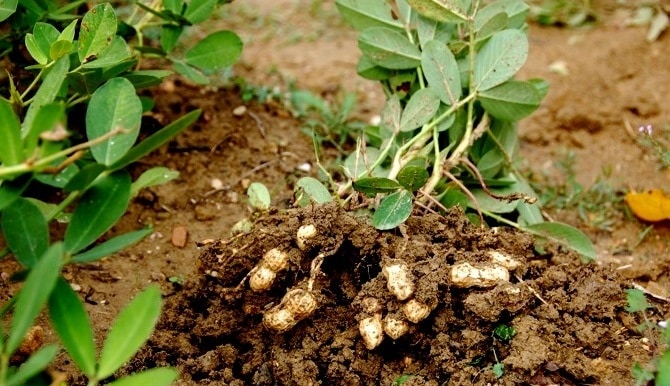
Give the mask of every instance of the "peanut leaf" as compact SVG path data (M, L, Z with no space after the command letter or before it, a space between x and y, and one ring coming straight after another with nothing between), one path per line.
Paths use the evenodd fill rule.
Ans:
M485 91L503 83L513 77L525 62L528 54L528 42L526 36L522 31L514 29L508 29L495 33L483 46L475 59L474 70L474 83L473 88L479 91Z
M56 283L60 270L61 263L64 255L62 243L55 243L40 257L38 261L32 268L28 274L26 280L17 296L8 337L5 343L3 353L9 356L13 354L23 340L26 333L33 324L35 319L46 302Z
M312 203L320 204L323 203L332 202L333 198L327 188L318 180L312 177L303 177L297 181L295 189L296 201L302 208Z
M404 189L398 191L387 196L382 199L377 209L373 215L372 222L374 227L379 230L386 230L393 229L407 220L411 214L413 206L411 193Z
M72 215L71 221L65 233L64 241L66 251L72 254L79 252L88 246L115 224L125 211L129 203L131 183L129 174L124 171L118 171L107 176L88 189L81 198Z
M429 86L428 88L421 89L412 94L402 114L400 125L400 131L411 131L427 123L433 116L440 106L440 100Z
M72 359L80 370L89 378L95 376L96 356L91 324L83 304L78 296L64 279L60 278L57 282L55 287L49 299L49 313L52 324L65 348Z
M11 104L4 99L0 99L0 139L0 163L4 166L10 166L18 164L23 161L23 146L20 134L21 126L18 118L14 112Z
M384 0L336 0L336 5L344 20L358 30L361 31L371 27L385 27L395 29L402 29L403 27L401 23L394 19L392 10L388 2Z
M450 105L455 104L460 98L462 92L458 65L454 56L445 43L435 40L431 40L426 43L423 49L421 61L425 76L431 88L443 103Z
M169 368L155 368L127 376L108 384L108 386L142 386L146 385L159 386L169 386L177 379L178 373L175 369Z
M0 223L5 240L9 248L15 256L18 261L26 268L31 268L47 250L49 245L49 232L46 220L39 208L24 198L17 198L14 203L6 208L0 218Z
M555 222L546 222L537 224L522 226L521 229L548 241L556 243L566 248L574 251L578 253L584 262L594 261L596 257L596 253L595 248L589 238L579 230L569 225Z
M111 375L135 354L140 347L147 341L159 317L161 306L161 292L156 286L150 286L127 304L117 317L110 330L104 343L100 357L96 377L100 379L105 379Z
M463 0L452 0L448 1L440 0L407 0L410 6L423 16L440 22L459 23L467 20L466 6Z
M131 82L124 78L112 78L95 92L91 98L86 113L86 133L90 140L106 135L116 129L122 129L126 132L111 137L101 143L91 147L91 152L96 161L105 165L110 165L121 159L134 144L138 136L141 123L142 109L141 103Z
M353 188L357 191L361 192L367 195L373 195L379 193L387 193L396 191L402 187L399 183L393 180L387 178L379 177L367 177L363 178L360 178L353 182Z
M538 108L542 99L535 86L529 82L515 81L508 81L500 85L482 92L478 95L484 109L492 116L505 121L517 121L528 116Z
M359 47L364 54L370 58L373 63L382 67L390 69L409 69L418 67L420 65L421 55L419 49L410 42L407 37L396 31L383 27L371 27L363 31L360 36L358 41Z
M103 3L97 5L89 10L82 19L79 35L78 50L79 61L83 64L94 59L112 43L117 29L117 20L112 6L108 3Z
M243 44L238 35L230 31L219 31L209 35L200 41L185 54L184 60L187 64L206 71L215 71L223 69L232 65L241 55Z

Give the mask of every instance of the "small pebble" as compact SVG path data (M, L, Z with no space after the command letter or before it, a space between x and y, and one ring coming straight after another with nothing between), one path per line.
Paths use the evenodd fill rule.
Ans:
M223 183L221 179L217 178L213 178L210 182L210 186L214 189L219 190L223 188Z
M186 246L188 237L188 230L182 226L177 226L172 231L171 242L175 247L182 248Z
M242 105L237 107L233 110L233 115L239 117L243 116L245 114L247 110L246 106Z

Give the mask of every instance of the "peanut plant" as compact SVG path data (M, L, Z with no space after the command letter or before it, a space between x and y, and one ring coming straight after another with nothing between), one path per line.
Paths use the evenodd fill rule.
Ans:
M218 4L217 0L153 1L149 4L133 3L127 20L119 20L116 10L108 3L100 3L88 9L84 1L67 2L43 1L0 1L0 55L7 74L0 79L0 211L0 228L7 248L1 255L13 254L23 270L14 279L24 281L18 293L0 308L0 316L9 321L9 328L0 328L0 386L50 383L38 376L58 354L57 345L41 346L24 361L17 363L12 359L41 310L46 307L54 329L72 360L93 386L109 378L131 358L148 338L160 314L161 298L158 288L150 287L138 295L122 310L106 337L100 353L96 354L92 328L82 301L60 274L64 265L93 262L136 243L152 232L151 227L112 237L103 243L96 243L124 214L132 198L143 188L165 183L177 177L179 173L163 167L149 169L133 182L125 168L156 149L193 123L201 115L199 110L189 112L137 144L143 114L152 108L152 100L137 95L137 90L159 84L172 71L144 69L140 60L149 57L167 60L176 71L199 83L207 83L207 75L230 66L240 55L242 44L238 36L231 31L217 31L185 50L176 50L183 29L208 19ZM112 385L168 385L177 377L176 369L157 368L112 381ZM54 220L67 223L63 240L51 240L49 224ZM38 200L31 194L41 190L53 197L64 197L59 202L49 203ZM161 33L159 46L146 44L145 33L152 29ZM84 122L71 124L80 113Z
M486 219L513 226L576 251L587 261L595 258L595 250L586 236L576 229L565 224L545 222L534 191L515 168L518 143L517 122L535 111L548 90L548 84L541 79L519 80L513 79L527 59L528 49L526 18L529 8L522 0L504 0L487 3L467 0L442 1L436 0L337 0L336 4L343 18L360 33L358 40L361 56L356 70L362 77L379 82L387 98L379 124L366 129L355 150L344 163L346 181L335 183L337 196L349 201L356 192L375 198L372 223L379 230L392 229L406 221L415 206L447 208L460 205L476 221L484 223ZM298 183L298 203L330 201L322 185L314 179L304 179Z

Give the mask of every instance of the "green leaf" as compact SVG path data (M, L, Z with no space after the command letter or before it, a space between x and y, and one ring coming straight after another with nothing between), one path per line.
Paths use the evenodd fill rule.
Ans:
M261 183L255 182L251 183L247 190L247 195L249 198L249 204L254 208L261 211L265 211L269 209L271 202L270 194L266 186Z
M6 166L17 165L23 161L23 145L21 139L20 132L21 128L19 119L14 112L11 104L4 99L0 99L0 139L0 164Z
M159 317L161 306L161 293L157 287L151 286L134 298L120 313L113 324L106 338L99 361L96 377L100 379L105 379L111 375L136 353L139 348L147 341Z
M66 27L63 30L59 35L58 40L63 40L71 43L74 41L75 31L78 20L79 19L74 19L76 20L72 20L70 24Z
M517 333L514 327L503 324L499 324L501 325L496 326L493 332L494 337L498 338L501 342L509 342Z
M200 109L191 111L163 128L146 139L126 153L126 155L110 166L110 170L116 170L121 169L138 160L161 146L196 121L202 112Z
M452 0L448 1L440 0L407 0L411 7L424 17L441 22L456 23L462 22L467 20L467 11L464 2L461 0Z
M183 0L164 0L163 5L164 9L168 10L174 13L175 14L182 14L183 10L184 2Z
M125 40L119 36L113 36L109 44L104 49L100 51L96 59L87 62L83 64L83 68L101 68L110 67L125 61L132 57L132 53ZM111 74L105 74L109 76Z
M526 36L522 31L514 29L508 29L496 33L484 45L478 54L475 58L474 71L474 88L479 91L487 90L503 83L513 77L526 61L528 53L528 42Z
M24 41L26 48L31 56L35 61L41 65L46 65L48 61L48 53L43 53L37 43L35 36L31 33L27 33Z
M79 167L75 164L70 164L58 173L56 174L49 173L41 174L36 174L35 179L43 184L58 188L62 188L67 185L68 181L76 175L79 171Z
M175 369L169 368L156 368L133 374L120 379L108 384L108 386L143 386L147 385L156 386L169 386L177 379L178 373Z
M178 178L180 174L179 171L171 170L165 167L154 167L143 172L131 185L131 197L136 196L139 191L145 188L153 186L161 185Z
M357 30L362 31L371 27L386 27L394 29L402 29L403 25L393 17L393 13L388 2L383 0L336 0L336 5L341 16L351 25Z
M531 233L536 236L558 244L578 253L584 262L594 261L596 257L596 252L592 243L586 235L579 230L566 224L553 222L546 222L537 224L524 226L520 229Z
M183 16L190 22L193 24L197 24L207 20L214 10L217 0L191 0L188 4L185 11Z
M302 207L308 206L312 203L319 204L330 202L332 202L333 198L327 188L318 180L312 177L302 177L297 181L295 189L296 202Z
M96 163L90 163L79 170L77 174L71 178L63 188L64 192L70 192L78 190L85 190L106 168L104 165Z
M408 190L412 192L416 191L423 187L427 181L429 177L429 173L426 169L425 165L413 164L409 164L402 168L398 174L397 179L400 184ZM423 160L421 163L424 164Z
M404 132L413 130L423 125L432 119L434 114L436 113L440 105L440 100L430 87L422 88L412 94L402 114L400 125L400 130Z
M496 378L501 378L504 374L504 364L502 363L497 363L493 365L492 370L492 371Z
M448 105L453 105L460 99L462 92L458 65L454 56L445 43L434 40L426 42L423 50L421 62L424 73L429 85L442 102Z
M230 31L219 31L209 35L200 41L193 47L185 53L184 60L187 64L206 71L216 71L224 69L234 64L241 55L243 44L238 35Z
M345 160L344 164L345 172L351 177L355 179L364 176L362 175L381 176L385 174L385 173L381 165L373 170L368 169L375 164L380 155L379 149L369 146L363 149L362 147L351 153Z
M41 22L37 22L33 29L34 37L34 41L39 49L40 55L44 55L46 58L46 63L48 60L51 45L58 40L60 33L54 26L48 23Z
M25 198L18 198L12 205L6 208L3 212L0 222L6 243L17 259L24 267L29 268L33 266L46 251L49 245L49 233L46 220L39 209Z
M0 22L1 22L5 20L15 13L18 4L18 0L3 0L0 4Z
M74 48L74 44L70 42L63 40L58 40L51 45L49 53L50 60L57 60L61 57L70 53Z
M27 385L29 380L47 368L50 363L56 356L59 350L58 346L51 344L49 344L42 347L28 358L18 369L15 373L10 375L7 380L6 386L16 386Z
M160 37L161 47L167 54L173 51L183 31L183 27L168 24L161 27L161 33Z
M548 93L550 85L549 84L546 80L537 78L534 78L526 80L535 87L537 92L541 99L545 98Z
M476 19L487 20L493 16L501 12L505 12L507 16L507 28L512 28L521 29L526 22L526 18L530 8L526 2L522 0L498 0L489 3L483 8L478 11Z
M65 233L65 248L68 253L74 254L86 248L116 223L125 211L130 200L130 192L131 182L129 174L124 171L118 171L105 177L90 188L81 198L72 215L71 221Z
M508 23L508 15L502 11L498 13L484 17L482 16L484 15L479 12L475 18L475 27L476 41L482 41L488 38L495 33L505 29Z
M178 73L186 77L193 82L199 85L205 85L209 83L209 79L199 70L181 61L175 60L173 58L172 63L173 69Z
M645 311L646 309L653 308L647 300L645 295L643 291L638 289L627 289L625 290L627 297L627 304L625 308L626 311L632 313Z
M34 117L31 127L28 127L24 142L24 154L29 157L34 156L38 144L42 133L57 130L59 125L63 128L65 121L65 106L59 102L52 102L38 108Z
M83 64L92 60L96 59L98 55L106 49L112 42L116 33L117 25L117 20L112 6L108 3L102 3L89 10L84 16L82 20L79 34L78 53L79 61Z
M353 182L353 188L357 191L361 192L367 195L373 195L379 193L388 193L395 192L402 187L399 183L393 180L387 178L379 177L368 177L364 178L359 178Z
M374 227L379 230L386 230L393 229L407 220L411 214L413 205L412 200L412 195L409 191L402 189L383 198L373 216L372 221Z
M123 234L106 241L94 247L87 251L78 254L72 257L71 261L75 263L86 263L96 261L129 247L140 241L153 232L153 228L148 228L139 230Z
M4 210L14 203L18 199L19 199L32 180L32 174L26 174L10 180L0 180L0 211Z
M86 113L86 130L89 141L105 135L117 129L124 129L125 133L115 135L101 143L91 147L91 152L96 161L105 165L110 165L122 158L133 145L137 138L141 124L142 106L133 86L126 78L113 78L95 92L91 98Z
M158 85L162 82L164 78L173 74L173 72L165 70L139 70L137 71L133 71L123 75L124 78L129 80L136 89L151 87Z
M24 138L27 134L29 129L33 127L33 123L39 109L45 105L53 102L56 98L65 80L70 64L69 56L63 56L53 64L46 74L42 83L36 92L26 114L22 124L21 133Z
M364 55L362 55L359 60L356 70L359 75L365 79L379 81L389 79L392 75L392 71L377 65L368 57Z
M95 348L91 324L83 304L77 295L66 280L60 277L49 299L49 313L52 324L69 355L79 368L88 378L92 378L95 374L96 358Z
M480 92L478 99L481 103L483 108L492 116L505 121L517 121L529 115L540 106L541 98L535 86L529 82L515 81L511 80L504 83L496 87Z
M372 27L363 31L360 36L358 41L359 47L364 54L370 58L372 62L382 67L390 69L411 69L420 66L421 54L419 49L410 42L407 37L396 31L383 27Z
M656 375L655 384L659 386L664 385L670 385L670 349L666 348L665 352L659 360L657 366L658 371Z
M11 356L19 346L25 335L46 302L51 292L54 287L60 271L61 262L63 258L63 247L62 243L55 243L50 247L33 267L28 274L23 286L18 294L11 323L11 328L3 352L9 356Z
M380 127L384 130L391 133L399 133L401 129L400 121L401 121L402 108L397 94L393 94L388 99L382 112L381 117Z

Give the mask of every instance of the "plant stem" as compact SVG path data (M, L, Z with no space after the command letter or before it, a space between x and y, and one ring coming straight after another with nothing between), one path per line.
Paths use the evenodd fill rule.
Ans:
M8 166L4 167L0 167L0 180L5 179L10 176L27 173L48 165L58 159L88 148L105 141L114 136L125 133L127 131L121 128L117 128L95 139L71 147L41 159L34 162L29 160L17 165Z
M31 83L26 89L20 96L22 103L24 106L30 103L30 101L28 101L22 102L24 101L26 97L37 84L41 79L47 67L49 66L42 68L38 74L35 77Z

